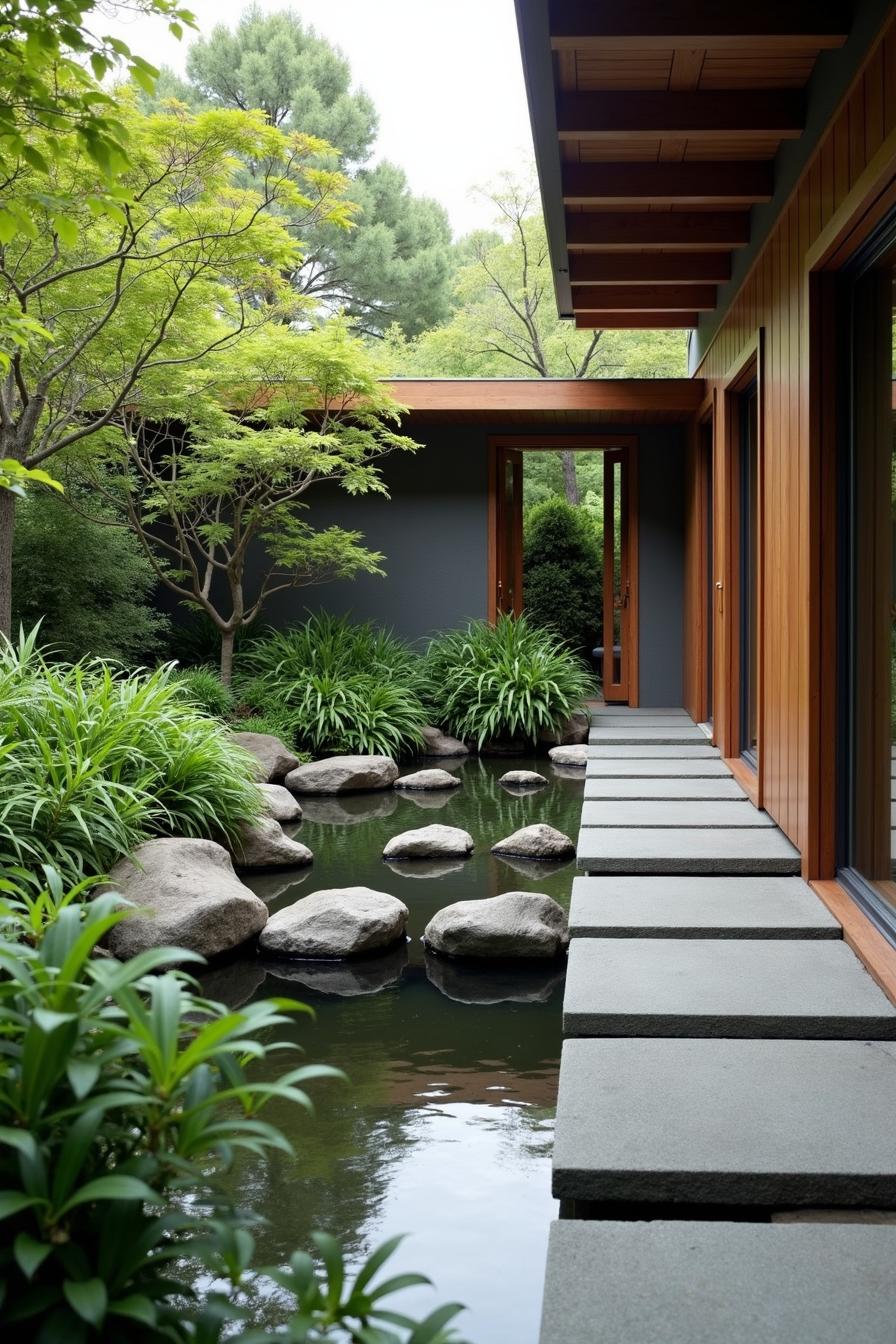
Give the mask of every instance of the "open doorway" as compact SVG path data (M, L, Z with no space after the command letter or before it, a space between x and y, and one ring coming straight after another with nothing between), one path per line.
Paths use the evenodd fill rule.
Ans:
M541 622L552 625L594 661L606 702L638 705L637 437L600 435L495 437L489 444L489 614L533 612ZM543 570L535 571L539 538L553 529L572 531L567 573L553 572L545 586L543 572L558 569L548 552ZM577 502L570 500L570 458L575 470ZM557 593L556 612L551 610L550 593ZM527 567L530 598L527 608Z

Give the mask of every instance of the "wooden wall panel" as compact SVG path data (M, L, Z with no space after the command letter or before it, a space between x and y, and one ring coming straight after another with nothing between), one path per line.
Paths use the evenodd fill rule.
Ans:
M817 769L819 744L812 737L812 660L823 653L817 644L819 625L808 610L816 559L809 553L813 543L813 462L810 457L809 298L807 254L887 137L896 132L896 22L893 18L855 81L735 299L698 372L721 409L725 400L725 388L742 352L764 328L763 406L764 430L762 499L763 519L763 571L762 654L763 709L760 792L766 808L800 849L820 852L810 821L816 787L809 773ZM689 520L685 559L689 590L698 584L696 520ZM686 698L689 710L698 703L698 655L690 652L686 661ZM727 489L722 458L725 434L716 433L716 495ZM688 456L688 511L698 505L695 453ZM721 688L726 641L716 640L716 685ZM730 548L721 548L717 563L730 569L734 563ZM726 607L737 579L724 573ZM725 519L725 500L720 500L719 517Z

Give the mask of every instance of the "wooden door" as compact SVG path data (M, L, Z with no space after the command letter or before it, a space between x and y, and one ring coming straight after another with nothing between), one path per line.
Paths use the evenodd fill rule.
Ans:
M498 446L495 451L495 528L494 579L491 604L494 615L505 613L518 616L522 613L523 491L523 459L521 450Z
M637 698L634 671L637 654L635 646L638 628L633 568L631 464L629 450L623 449L603 452L603 694L606 702L636 704Z

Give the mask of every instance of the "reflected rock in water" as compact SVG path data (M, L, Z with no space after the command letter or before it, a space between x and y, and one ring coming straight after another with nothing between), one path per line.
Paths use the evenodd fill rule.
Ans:
M307 881L313 871L311 867L291 870L287 873L282 870L268 873L256 873L246 874L246 885L269 906L292 889Z
M560 860L539 860L501 854L494 854L494 858L498 859L521 876L531 881L536 882L557 874L567 867L572 859Z
M407 942L404 942L382 955L342 961L285 961L266 959L261 963L269 979L284 982L294 991L296 985L321 994L347 998L376 994L399 981L408 960Z
M446 806L454 797L454 790L423 791L409 790L402 792L401 797L414 804L424 810L437 810Z
M450 860L386 860L386 865L392 872L399 876L418 879L430 879L444 877L462 871L465 865L463 859L452 859Z
M585 777L582 768L554 763L550 764L552 777L569 780L581 783Z
M482 966L472 962L459 962L427 953L425 963L427 978L444 996L461 1003L483 1005L506 1003L547 1003L562 984L565 977L565 965L556 963L534 966L523 966L519 962L505 966L497 965Z
M267 978L265 970L256 958L252 956L212 966L197 975L202 995L223 1004L230 1010L236 1010L251 1000Z
M326 825L353 825L392 815L398 806L399 799L393 791L364 794L332 795L303 795L302 802L304 820Z

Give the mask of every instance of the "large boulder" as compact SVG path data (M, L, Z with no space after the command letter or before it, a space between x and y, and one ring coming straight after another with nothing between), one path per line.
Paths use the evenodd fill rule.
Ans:
M511 770L502 775L498 782L503 786L515 789L530 789L539 788L546 785L548 781L544 776L536 771L524 770Z
M430 920L424 932L424 944L436 953L453 957L554 959L564 951L569 938L566 916L561 907L547 895L540 893L513 891L489 898L457 902L442 909Z
M370 791L389 788L398 777L398 766L390 757L376 755L342 755L298 766L288 774L285 781L287 787L295 793L304 794L333 794Z
M564 859L575 855L575 845L570 838L555 828L543 823L536 823L520 829L491 847L491 852L497 855L505 855L542 861Z
M129 858L122 859L112 868L105 890L117 892L138 908L107 934L106 943L113 955L124 960L153 947L183 947L209 958L233 950L262 931L268 916L266 904L238 880L227 850L210 840L181 838L157 838L140 845Z
M277 784L261 783L258 787L262 794L264 811L272 818L279 823L291 823L300 821L303 815L301 806L291 792L282 785Z
M549 750L549 755L553 763L559 766L568 766L586 768L588 761L588 745L571 745L569 746L557 746Z
M434 768L420 770L410 774L402 776L395 781L394 788L400 790L422 791L433 790L450 790L461 786L461 781L458 777L443 769Z
M232 735L235 741L257 761L257 777L260 782L279 782L292 770L299 765L299 760L278 737L268 734L249 732L237 732Z
M468 755L468 749L463 742L446 734L436 727L426 726L421 729L424 743L421 754L425 756L446 757Z
M383 849L383 858L387 860L404 859L466 858L474 849L474 840L469 833L459 828L436 824L408 831L392 838Z
M311 850L286 836L279 823L269 816L263 816L253 823L241 827L239 840L233 847L234 859L238 867L248 869L261 869L299 867L312 863L313 857Z
M539 734L540 740L558 745L570 745L587 743L590 727L590 716L585 710L576 711L562 724L555 729L542 729Z
M409 912L407 907L393 896L364 887L349 887L322 890L307 896L271 915L265 930L266 935L260 946L264 952L281 957L300 959L338 959L356 956L390 946L404 936Z

